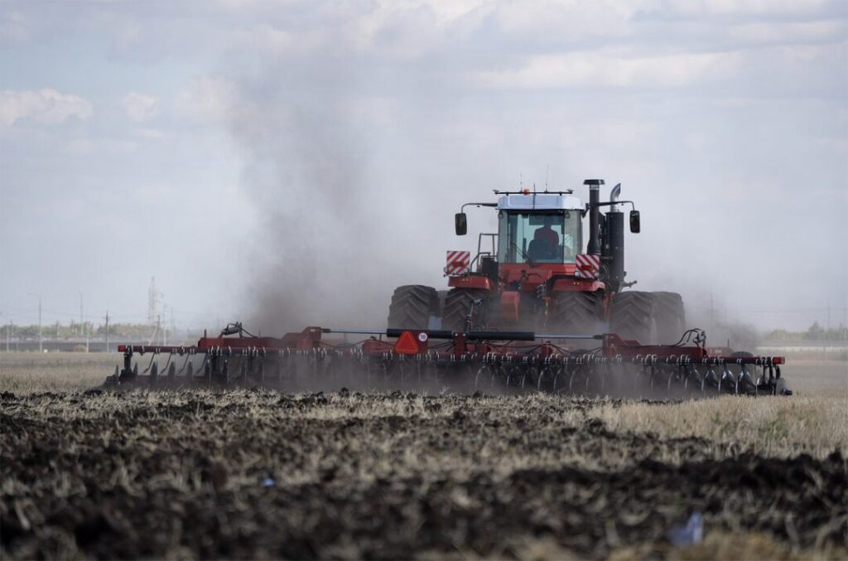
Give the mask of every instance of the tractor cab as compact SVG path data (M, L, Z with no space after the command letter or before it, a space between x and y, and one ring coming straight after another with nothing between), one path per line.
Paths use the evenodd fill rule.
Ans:
M536 294L542 285L547 285L559 279L573 278L579 275L577 260L583 249L582 220L585 210L580 200L569 191L533 193L526 189L518 192L494 191L499 196L497 203L469 203L462 206L493 207L497 210L498 232L479 234L477 255L473 257L470 252L449 252L446 273L450 277L449 286L453 288L497 289L501 287L506 290ZM464 211L456 216L457 235L463 235L468 226ZM591 288L597 289L600 285L593 284ZM489 248L483 248L490 242Z
M580 200L567 193L517 194L504 194L497 203L498 214L497 261L502 264L526 264L532 266L539 264L559 264L574 263L577 254L581 252L582 244L582 206Z

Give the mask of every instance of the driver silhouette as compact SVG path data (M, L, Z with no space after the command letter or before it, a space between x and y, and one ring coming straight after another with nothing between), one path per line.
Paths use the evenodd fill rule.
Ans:
M555 251L559 244L559 235L552 229L553 218L549 216L544 218L544 226L537 229L534 234L534 240L542 241L547 246L547 250L551 252Z

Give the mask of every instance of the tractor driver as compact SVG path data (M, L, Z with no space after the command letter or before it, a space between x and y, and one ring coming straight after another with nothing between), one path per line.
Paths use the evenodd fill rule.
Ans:
M546 251L551 254L555 253L559 245L559 235L552 229L553 217L547 215L544 219L544 226L537 229L534 234L534 239L542 242L546 247Z

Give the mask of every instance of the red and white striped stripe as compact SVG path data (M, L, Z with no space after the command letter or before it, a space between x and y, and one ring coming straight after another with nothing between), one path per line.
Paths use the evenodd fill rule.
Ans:
M585 278L590 279L598 277L600 269L600 256L589 254L578 254L576 257L577 268L574 275L579 278Z
M459 276L467 273L469 269L471 259L469 251L447 251L447 263L445 269L445 273L449 276Z

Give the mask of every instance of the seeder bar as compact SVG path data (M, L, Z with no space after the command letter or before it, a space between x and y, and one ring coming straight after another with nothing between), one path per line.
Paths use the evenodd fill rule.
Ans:
M407 388L407 377L415 375L418 381L429 379L442 387L468 387L471 379L475 390L483 380L509 387L524 387L529 383L539 390L554 391L610 392L610 379L617 384L645 382L649 388L664 387L669 392L683 388L690 393L696 388L699 393L788 393L779 368L786 360L779 356L744 356L725 349L711 349L703 346L703 333L693 339L696 344L651 346L623 339L614 334L592 335L542 334L519 331L474 331L460 333L443 330L338 330L310 327L299 333L290 333L281 338L243 336L243 330L229 331L218 337L202 337L195 346L165 346L121 345L118 350L124 353L124 366L111 380L116 385L135 383L143 377L151 384L161 383L162 377L178 384L189 382L260 384L292 389L337 378L342 371L349 377L342 386L356 385L356 376L364 376L365 381L382 380L381 387L391 387L398 381ZM369 339L352 344L322 339L322 334L371 334ZM589 350L554 344L551 340L600 340L601 346ZM139 376L137 362L133 367L132 356L153 354L150 365ZM168 354L167 376L160 377L155 357L160 354ZM188 371L184 377L177 373L173 356L186 357L180 372ZM202 362L195 377L192 357L202 355ZM755 378L754 369L761 370Z

